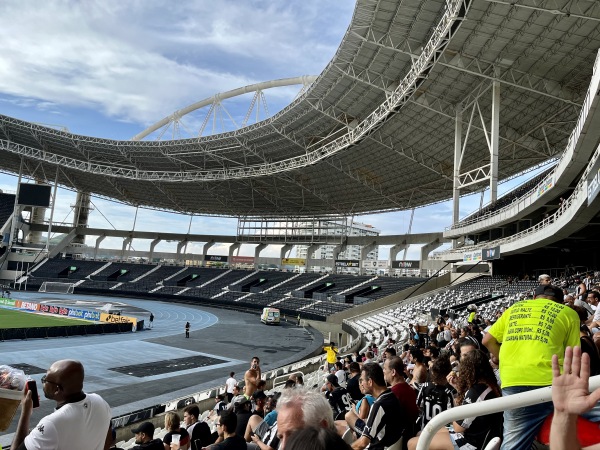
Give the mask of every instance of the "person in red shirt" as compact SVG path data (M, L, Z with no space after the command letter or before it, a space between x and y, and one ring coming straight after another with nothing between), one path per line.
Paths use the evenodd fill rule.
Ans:
M409 423L405 424L404 441L405 442L416 434L415 426L419 414L419 409L416 402L417 398L416 391L404 380L404 371L405 367L401 358L396 355L386 359L383 368L384 378L391 390L398 399L408 418Z

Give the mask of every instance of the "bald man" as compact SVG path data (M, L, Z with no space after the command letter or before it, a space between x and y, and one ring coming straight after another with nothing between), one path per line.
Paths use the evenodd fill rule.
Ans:
M112 439L111 428L111 415L109 406L98 394L87 394L83 392L84 368L80 362L71 360L62 360L53 363L41 380L45 397L56 402L56 410L51 414L41 419L38 425L28 435L29 425L33 405L30 391L25 393L21 402L21 414L16 432L10 450L61 450L74 449L107 450Z

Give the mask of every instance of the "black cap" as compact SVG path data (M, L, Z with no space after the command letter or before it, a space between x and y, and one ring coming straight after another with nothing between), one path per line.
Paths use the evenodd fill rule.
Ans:
M336 375L332 374L329 374L326 379L330 383L335 387L338 387L339 385L338 379Z
M252 396L253 398L253 399L257 400L262 398L266 398L267 397L263 390L259 390L257 391L255 391Z
M135 428L130 429L134 434L139 433L144 433L149 436L153 436L155 428L155 426L150 422L144 422L140 424Z
M553 285L540 285L535 288L534 295L536 297L540 296L541 297L551 297L558 302L562 302L564 299L564 294L561 288Z
M236 408L240 408L245 405L251 403L249 399L247 399L244 395L244 397L240 399L241 400L235 402L234 407Z

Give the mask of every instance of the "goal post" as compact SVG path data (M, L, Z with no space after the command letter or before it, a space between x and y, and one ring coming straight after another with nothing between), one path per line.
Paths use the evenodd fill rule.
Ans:
M72 294L74 290L74 283L52 282L44 281L40 287L38 292L55 293Z

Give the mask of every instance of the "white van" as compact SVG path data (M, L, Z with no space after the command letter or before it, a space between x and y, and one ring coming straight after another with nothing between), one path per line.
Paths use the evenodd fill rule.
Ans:
M267 307L266 306L263 310L261 317L261 322L262 322L266 324L271 324L276 325L280 324L280 313L279 309Z

